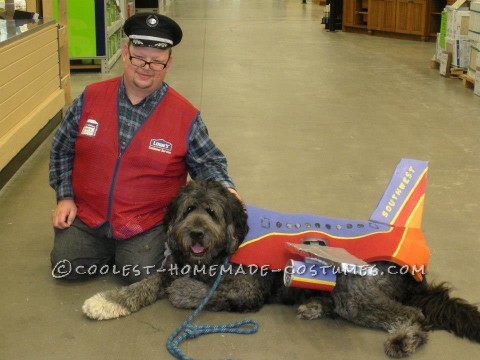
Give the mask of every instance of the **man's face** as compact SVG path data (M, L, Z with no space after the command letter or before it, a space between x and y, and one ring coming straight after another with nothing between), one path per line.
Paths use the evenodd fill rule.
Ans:
M123 49L122 55L124 67L124 80L128 85L143 91L152 92L158 89L161 85L165 77L171 63L170 51L147 47L131 46L127 44ZM130 56L137 58L131 60L136 64L143 65L141 61L152 62L166 64L166 67L162 70L152 70L148 64L142 67L134 66L130 60ZM153 65L157 67L159 65Z

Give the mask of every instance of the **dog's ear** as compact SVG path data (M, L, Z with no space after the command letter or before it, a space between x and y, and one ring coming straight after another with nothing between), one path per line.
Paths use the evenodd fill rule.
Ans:
M163 232L165 233L165 237L167 244L167 245L170 249L172 251L176 250L176 242L171 239L172 232L172 228L175 220L174 218L176 210L179 207L173 203L175 202L171 202L168 207L163 219Z
M169 246L171 250L175 250L177 246L176 241L172 241L171 237L172 229L178 220L179 212L182 205L185 200L185 196L183 194L185 187L182 187L178 193L173 198L167 207L166 211L162 220L163 230L166 235L166 239Z
M227 235L228 253L233 254L238 248L240 244L243 240L247 234L249 230L247 220L248 216L242 203L238 198L227 190L228 207L227 231Z
M178 221L177 217L182 215L181 214L180 210L186 206L189 195L190 189L189 184L187 183L179 189L177 193L172 199L166 209L162 222L165 228L166 229L170 228Z
M162 222L166 232L169 229L173 223L176 212L177 214L178 206L178 196L177 196L173 198L173 199L169 204L164 215Z

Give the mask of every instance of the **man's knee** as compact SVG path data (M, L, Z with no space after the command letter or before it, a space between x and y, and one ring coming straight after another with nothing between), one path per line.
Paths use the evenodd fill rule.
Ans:
M78 278L73 270L72 258L71 254L69 254L67 249L55 240L54 246L50 254L51 267L52 271L52 276L57 279L76 279Z
M76 264L76 262L63 256L52 250L51 255L51 262L52 276L56 279L60 279L75 280L85 278L89 276L88 271L84 266Z
M51 258L52 276L57 279L76 280L84 279L96 276L109 274L113 266L112 262L99 262L83 261L80 259L70 259L55 255L52 250Z
M108 271L103 267L108 266L112 263L113 255L106 247L99 244L94 245L96 242L87 243L88 240L74 233L76 230L72 228L61 230L55 228L55 237L53 249L50 254L50 258L53 278L62 279L74 280L87 278L96 275L100 275L102 271L108 273Z
M131 239L117 242L117 248L115 261L117 269L119 269L119 274L126 282L131 283L137 282L155 273L162 265L165 255L165 243L164 236L161 225L152 229Z

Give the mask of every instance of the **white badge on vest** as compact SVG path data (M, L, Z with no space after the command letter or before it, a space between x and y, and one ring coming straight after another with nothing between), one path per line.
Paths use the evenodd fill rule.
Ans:
M150 140L149 149L152 150L162 152L162 153L171 154L172 148L172 144L169 142L163 139L152 139Z
M88 119L85 124L81 132L81 135L89 136L90 137L94 137L96 134L99 124L96 120L90 119Z

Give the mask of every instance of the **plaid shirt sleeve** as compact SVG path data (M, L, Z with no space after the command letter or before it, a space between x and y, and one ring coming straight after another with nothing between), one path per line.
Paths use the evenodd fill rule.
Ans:
M84 93L76 98L68 110L53 138L50 155L49 174L49 181L50 185L56 192L57 201L66 198L73 198L73 191L71 179L74 157L75 142L78 134L78 125L83 107L83 101Z
M227 161L223 153L217 147L210 138L206 127L199 114L194 120L189 133L188 141L189 141L186 160L189 173L192 179L212 179L218 181L228 188L235 189L235 186L227 170Z

